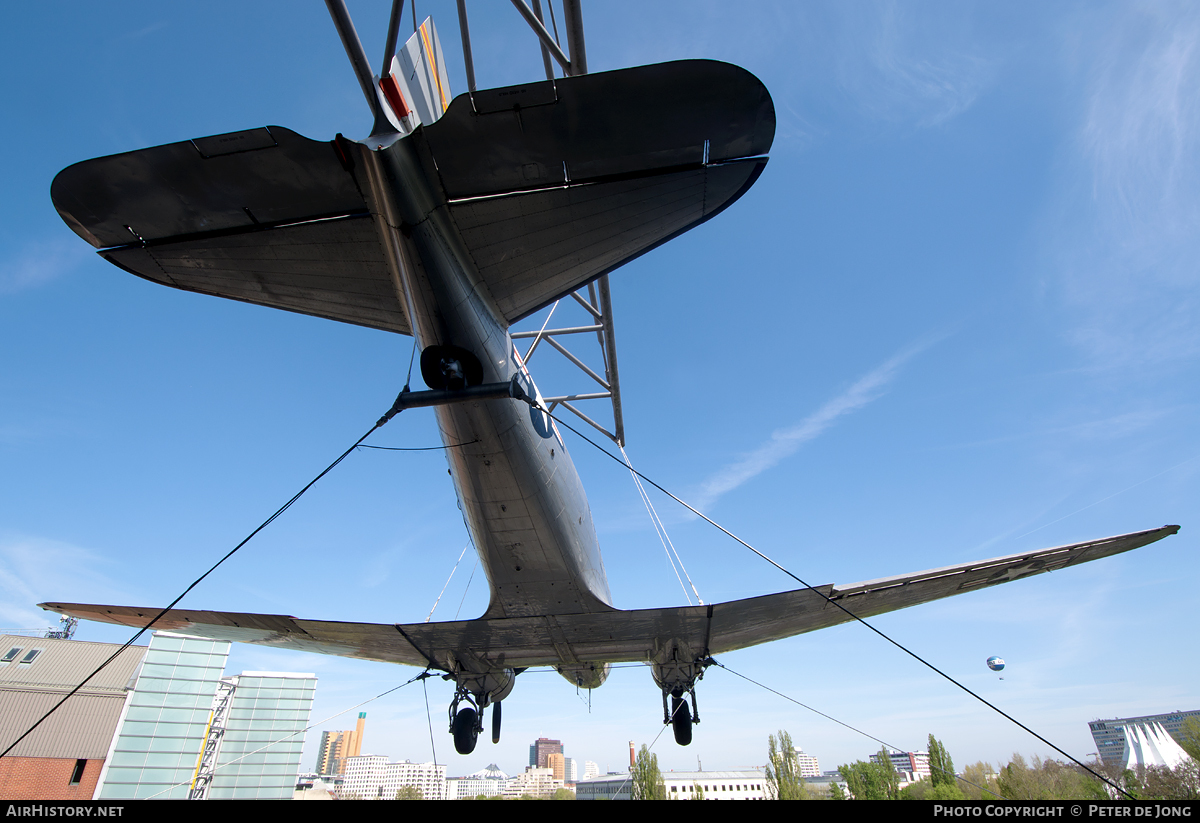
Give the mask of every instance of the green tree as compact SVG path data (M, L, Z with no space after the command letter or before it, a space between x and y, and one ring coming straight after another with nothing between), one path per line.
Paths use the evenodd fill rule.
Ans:
M705 799L702 785L698 783L694 783L690 800L703 800Z
M995 776L989 763L979 761L963 768L963 778L958 785L967 799L975 800L998 799L1000 795Z
M1200 719L1193 716L1186 719L1180 731L1179 744L1189 755L1194 760L1200 763Z
M1101 781L1071 765L1055 760L1042 761L1036 755L1028 764L1021 755L1015 754L1009 764L1000 770L997 779L999 791L1008 800L1075 800L1108 799L1108 794L1105 786Z
M778 736L768 735L768 763L765 770L768 799L781 800L800 800L809 799L804 782L800 776L793 743L789 733L781 730Z
M882 748L872 761L859 761L839 766L838 770L845 781L850 794L857 800L893 800L899 797L899 778L892 765L887 748Z
M848 799L845 792L840 784L835 781L830 784L829 795L829 800L846 800Z
M928 740L928 753L931 775L931 782L934 787L947 786L953 786L957 783L952 759L945 747L930 733Z
M1133 769L1124 769L1116 765L1106 765L1099 762L1092 764L1093 768L1139 801L1174 800L1200 800L1200 761L1189 758L1174 769L1163 766L1137 766Z
M657 756L649 752L648 748L643 744L637 756L631 773L632 783L632 800L666 800L666 790L665 783L658 765Z
M423 800L423 792L419 787L413 786L404 786L396 793L395 800Z

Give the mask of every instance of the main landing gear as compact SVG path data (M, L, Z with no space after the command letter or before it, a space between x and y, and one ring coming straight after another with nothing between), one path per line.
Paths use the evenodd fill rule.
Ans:
M453 705L450 712L454 715L451 722L451 730L454 740L455 749L460 754L470 754L476 746L478 735L482 728L482 712L474 707L461 708L455 714Z
M686 698L679 693L671 692L671 709L669 721L672 725L676 743L682 746L689 745L692 741L692 725L699 722L698 709L694 715ZM667 705L667 696L665 691L663 695L664 717L664 724L668 721L666 717ZM694 688L690 690L693 706L697 705Z
M461 672L455 675L446 675L447 679L454 678L458 682L455 694L449 708L450 731L453 737L456 751L460 754L470 754L475 750L479 734L484 730L483 715L486 708L492 705L492 743L499 743L501 727L501 702L512 690L516 673L511 668L479 674Z
M692 725L700 722L694 683L703 677L704 670L714 662L710 656L693 656L685 644L674 641L658 651L652 663L652 670L655 681L661 687L663 706L663 723L671 725L677 745L686 746L692 742L693 732ZM668 696L671 700L668 709Z

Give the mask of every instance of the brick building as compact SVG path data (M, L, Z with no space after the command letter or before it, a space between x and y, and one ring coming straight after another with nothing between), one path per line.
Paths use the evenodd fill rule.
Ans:
M5 757L0 758L0 796L8 800L91 800L125 702L126 688L147 651L143 645L128 648ZM0 635L0 751L4 750L121 646L117 644L95 643L71 640Z

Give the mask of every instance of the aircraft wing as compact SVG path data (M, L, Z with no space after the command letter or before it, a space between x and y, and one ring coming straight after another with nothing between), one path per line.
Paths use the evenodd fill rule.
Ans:
M710 605L576 614L412 624L371 624L308 620L285 616L172 609L155 628L199 636L447 670L457 661L468 668L482 660L492 667L565 666L582 663L646 662L671 641L680 641L703 655L719 654L847 622L853 619L828 601L837 602L857 616L867 617L1067 567L1138 548L1178 532L1178 525L843 586L823 586ZM44 602L45 609L72 616L141 628L158 612L154 609Z
M696 59L459 95L438 121L409 135L437 201L432 207L450 218L504 318L513 322L717 214L747 190L764 167L775 129L774 106L763 84L742 68ZM359 146L340 137L332 142L313 141L276 125L93 159L66 168L54 179L50 195L65 222L109 261L141 277L164 285L406 334L411 333L372 216Z

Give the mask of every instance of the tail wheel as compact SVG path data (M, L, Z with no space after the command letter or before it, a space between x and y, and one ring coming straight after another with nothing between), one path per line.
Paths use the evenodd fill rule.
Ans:
M686 699L672 695L671 701L672 705L671 721L676 742L682 746L688 746L692 741L692 716L690 707Z
M478 734L477 722L478 716L476 710L468 707L460 710L455 717L453 724L453 733L455 748L458 753L464 755L472 753L476 745Z

